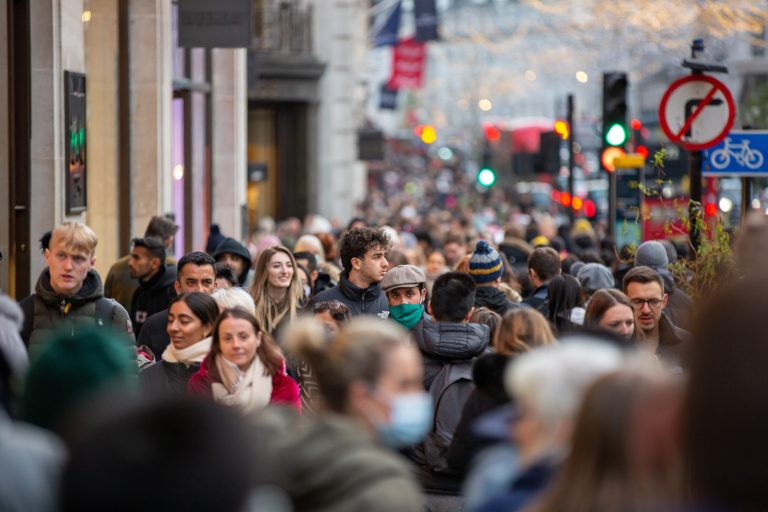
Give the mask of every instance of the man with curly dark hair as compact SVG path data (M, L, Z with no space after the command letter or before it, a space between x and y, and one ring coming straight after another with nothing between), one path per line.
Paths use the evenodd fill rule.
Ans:
M350 229L342 235L339 245L339 250L343 271L337 286L319 293L313 297L310 306L314 303L336 300L348 306L353 315L367 314L387 318L389 311L388 300L379 285L388 268L388 263L385 256L391 245L390 239L383 229L370 227Z

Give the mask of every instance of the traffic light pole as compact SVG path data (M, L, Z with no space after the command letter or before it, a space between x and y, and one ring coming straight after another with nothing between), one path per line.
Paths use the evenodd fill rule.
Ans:
M569 172L568 177L568 191L571 198L575 198L574 191L574 184L575 180L574 175L575 164L574 155L574 140L575 136L574 123L574 94L568 94L567 99L567 116L566 120L568 125L568 130L570 131L568 139L568 168ZM569 218L572 226L575 219L575 211L573 208L569 208Z

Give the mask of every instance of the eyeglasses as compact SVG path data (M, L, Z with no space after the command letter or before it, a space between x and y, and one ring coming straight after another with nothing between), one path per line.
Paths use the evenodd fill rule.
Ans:
M343 322L349 318L349 310L347 306L338 301L324 301L313 304L313 310L315 314L323 313L325 311L329 311L333 319L339 322Z
M644 305L648 305L650 309L655 310L659 309L663 303L663 299L633 299L629 302L631 302L633 306L636 310L642 310Z

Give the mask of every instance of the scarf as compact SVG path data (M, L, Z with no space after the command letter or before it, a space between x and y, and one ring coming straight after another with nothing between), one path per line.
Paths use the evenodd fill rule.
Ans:
M243 413L261 409L270 403L272 392L272 377L265 374L265 368L258 354L245 372L241 371L238 366L226 360L222 355L218 354L214 361L222 379L221 383L213 382L212 389L214 400L229 406L238 407Z
M161 356L163 360L170 363L182 363L188 366L201 363L210 350L212 338L208 337L192 345L182 349L176 349L172 343L169 344Z

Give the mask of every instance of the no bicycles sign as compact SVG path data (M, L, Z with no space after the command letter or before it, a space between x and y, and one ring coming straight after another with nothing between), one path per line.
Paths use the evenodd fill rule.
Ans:
M659 117L661 128L670 140L691 151L703 150L716 145L724 139L732 127L736 111L734 100L728 88L718 80L708 75L688 75L672 83L663 96L659 109Z

